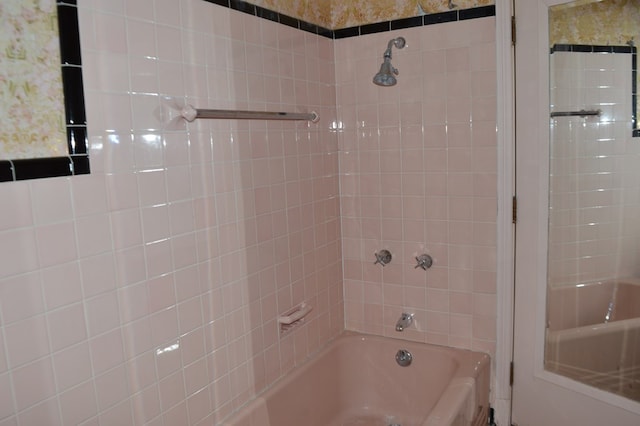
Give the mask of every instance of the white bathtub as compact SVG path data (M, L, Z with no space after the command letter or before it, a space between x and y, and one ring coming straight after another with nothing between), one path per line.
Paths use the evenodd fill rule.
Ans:
M346 332L310 360L296 369L222 424L228 426L345 426L349 425L374 426L400 425L405 426L462 426L487 424L489 389L489 356L485 354L393 339ZM400 367L394 358L399 349L406 349L414 356L410 367Z

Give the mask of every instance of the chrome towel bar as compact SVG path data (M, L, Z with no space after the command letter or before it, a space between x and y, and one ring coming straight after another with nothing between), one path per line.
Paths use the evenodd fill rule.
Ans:
M320 116L314 111L307 113L277 112L259 111L226 110L216 109L197 109L190 105L186 105L181 111L181 116L190 123L198 118L213 119L243 119L266 120L294 120L318 122Z
M555 117L561 117L578 116L582 117L589 116L600 116L602 112L601 110L585 110L583 109L579 111L554 112L551 112L550 117L554 118Z

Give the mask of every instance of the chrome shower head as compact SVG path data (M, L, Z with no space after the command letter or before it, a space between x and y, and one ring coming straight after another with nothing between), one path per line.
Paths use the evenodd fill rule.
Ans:
M384 60L378 73L373 77L373 83L380 86L392 86L398 83L396 77L394 76L399 74L398 70L391 65L392 52L392 47L394 46L399 49L405 48L406 41L402 36L389 41L388 46L383 55Z
M374 76L373 80L374 84L381 86L392 86L397 84L397 80L394 75L398 75L398 70L391 65L390 58L385 57L379 72Z

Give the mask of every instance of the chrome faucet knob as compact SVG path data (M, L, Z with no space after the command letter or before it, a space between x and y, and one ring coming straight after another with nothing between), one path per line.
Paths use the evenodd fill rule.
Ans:
M421 268L426 271L428 269L433 265L433 259L430 255L426 254L422 254L422 255L415 257L417 264L414 268L414 269Z
M387 264L390 263L392 259L392 255L391 254L388 250L384 249L376 253L375 254L376 260L373 265L380 263L383 267Z
M411 353L408 350L404 349L400 349L396 354L396 361L400 366L405 367L409 366L411 363L413 358Z

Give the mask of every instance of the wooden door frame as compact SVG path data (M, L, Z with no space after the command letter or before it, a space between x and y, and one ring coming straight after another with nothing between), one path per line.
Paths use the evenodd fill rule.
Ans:
M514 277L516 256L515 244L509 245L505 237L509 233L507 223L504 219L498 222L498 232L499 256L498 265L498 303L498 340L496 358L496 403L500 401L500 396L507 394L504 377L499 375L500 371L506 368L507 351L511 351L511 360L513 360L513 353L515 321L515 281ZM542 363L544 348L537 344L533 344L533 360L535 365L525 367L533 369L533 377L539 383L544 382L548 386L547 390L554 390L548 394L548 400L571 406L577 410L584 405L584 397L589 398L591 408L599 407L598 414L608 412L611 407L621 408L620 415L630 424L636 424L640 409L637 403L614 394L585 385L545 370ZM509 130L516 131L515 100L517 95L515 85L509 88L505 74L502 78L498 75L498 93L510 93L510 96L504 96L498 100L498 132L506 135ZM515 167L516 163L515 150L515 143L510 145L498 138L499 164L504 164L503 176L499 174L499 178L516 182ZM538 8L537 17L523 17L522 22L527 24L522 27L523 32L531 31L532 26L541 29L543 33L537 32L538 42L545 44L549 41L543 35L546 27L546 20L541 18L547 13L540 8L563 2L562 0L539 0L535 3ZM527 97L527 102L536 104L539 111L548 110L549 101L547 92L536 89L537 85L533 84L524 85L524 90L529 90ZM527 127L529 131L536 134L534 142L542 142L540 133L548 120L548 115L536 113L532 113L528 116ZM539 213L538 218L539 224L537 230L526 230L530 234L535 231L537 236L531 236L542 243L546 251L547 232L546 228L547 220L546 214ZM531 72L531 76L548 74L548 62L539 56L541 52L527 52L537 57L537 66L530 65L526 70ZM544 287L537 286L534 290L536 294L536 320L544 315L546 295L546 291ZM505 210L510 203L508 187L507 181L499 183L498 189L499 207ZM537 202L531 203L529 199L528 205L532 209L541 208L546 212L548 199L547 190L539 192ZM535 329L530 338L540 342L544 341L544 322L528 328L528 330ZM508 69L506 47L502 47L503 51L500 57L500 45L498 45L498 68ZM500 417L500 425L510 425L512 415L510 406L509 419L497 412ZM544 186L542 180L548 178L548 172L541 171L539 185ZM539 153L544 157L548 157L547 147L539 147ZM584 421L597 420L588 416L587 412L580 411ZM515 77L515 64L511 69L511 75L513 83L522 76ZM496 12L506 6L498 0L496 4ZM540 270L545 267L541 264L546 263L546 259L540 258L538 268ZM526 2L530 0L513 0L512 9L515 13L515 1ZM520 370L516 363L516 381L518 376L518 371L526 372L526 368ZM527 166L531 170L533 158L529 158ZM508 272L513 273L511 283L508 282ZM505 335L508 326L512 332L510 336ZM523 259L518 256L518 262L522 266ZM570 415L571 410L566 410L565 417ZM507 155L513 155L511 163ZM562 401L557 400L552 397L561 397ZM515 237L515 228L510 236ZM507 110L505 105L510 105L511 109ZM520 143L530 142L528 138ZM564 392L574 393L575 397ZM513 402L513 395L510 395L510 401ZM507 264L507 260L512 260L511 264ZM509 163L513 168L507 169ZM526 258L526 262L533 261ZM503 327L503 334L499 332ZM572 420L568 416L565 420ZM597 424L603 424L600 420ZM512 103L508 104L510 98ZM499 104L504 101L504 105ZM543 249L542 245L539 250Z
M496 0L497 122L498 207L497 212L497 334L496 351L494 363L495 373L492 403L495 413L495 419L498 425L511 425L511 386L510 382L513 347L514 304L515 226L513 222L513 200L516 195L515 180L515 83L514 50L512 39L512 18L514 11L513 0Z

